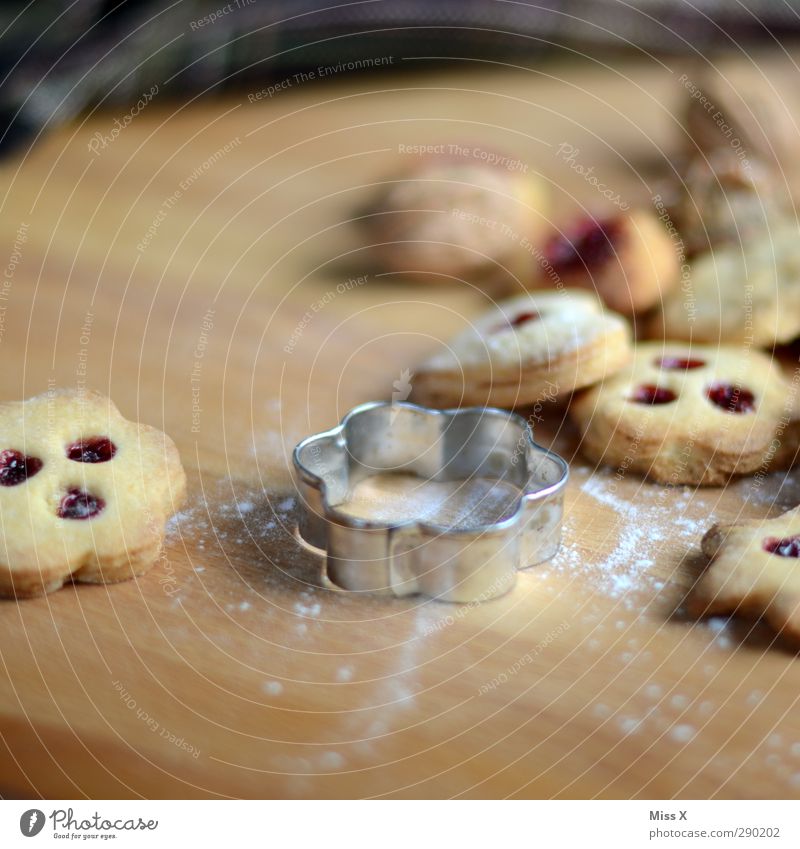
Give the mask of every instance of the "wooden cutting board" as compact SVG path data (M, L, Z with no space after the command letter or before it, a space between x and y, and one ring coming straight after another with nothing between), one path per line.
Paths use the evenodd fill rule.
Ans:
M599 208L598 190L555 154L563 140L580 150L579 160L631 204L652 194L651 174L675 142L681 63L676 59L600 63L572 59L536 70L465 63L403 75L329 77L250 102L246 92L183 106L155 99L128 123L123 114L99 113L42 139L29 156L1 165L4 239L0 390L4 399L27 397L53 386L90 385L113 396L125 415L161 427L175 438L190 476L190 502L170 531L166 559L139 581L108 587L72 587L40 600L0 603L0 788L7 796L248 796L791 797L800 794L800 665L760 624L689 619L681 601L703 563L698 542L712 520L764 516L800 502L797 477L738 482L726 490L667 490L585 464L562 408L548 409L536 436L564 453L571 463L563 550L551 564L523 573L513 594L481 606L450 606L420 599L390 601L335 594L319 587L319 563L292 539L295 508L287 458L296 440L333 424L357 402L391 397L394 381L485 303L479 291L381 275L371 268L350 218L373 182L409 157L398 146L462 140L506 150L551 181L555 216L578 205ZM740 62L787 92L797 88L788 60L759 55ZM128 125L113 137L114 119Z

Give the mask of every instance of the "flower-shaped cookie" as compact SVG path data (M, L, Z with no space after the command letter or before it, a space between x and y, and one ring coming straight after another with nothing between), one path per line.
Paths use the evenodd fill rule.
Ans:
M620 316L604 311L596 296L584 291L563 289L555 292L537 292L502 302L476 320L441 351L420 365L413 382L413 399L434 407L451 407L484 404L502 407L513 407L541 403L568 396L573 390L591 385L622 368L631 359L630 332L627 322Z
M25 401L0 404L0 596L29 597L57 590L68 580L92 583L117 582L145 572L154 563L162 546L166 520L185 499L186 480L176 447L168 436L149 426L126 421L109 399L99 394L66 390L49 392Z
M644 343L637 346L631 366L574 400L570 411L582 431L582 450L591 460L620 469L637 471L661 483L719 485L732 475L786 468L794 459L798 446L798 387L788 382L773 359L758 351L730 347L690 346L678 343Z
M800 524L800 506L770 520L713 526L704 537L702 547L711 562L694 587L689 601L692 609L697 615L734 612L757 617L764 616L773 628L796 641L800 640Z

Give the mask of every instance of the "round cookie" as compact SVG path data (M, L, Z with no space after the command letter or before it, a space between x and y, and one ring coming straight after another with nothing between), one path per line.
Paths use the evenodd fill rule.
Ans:
M595 296L581 291L560 290L527 294L498 304L450 342L447 348L424 362L414 375L412 399L427 405L442 408L483 404L508 408L533 404L568 396L573 390L591 385L622 368L630 358L630 331L626 319L604 310Z
M384 184L365 212L362 224L371 241L375 263L383 271L408 272L412 280L429 283L431 274L443 279L457 278L472 281L504 276L504 270L515 276L527 275L533 259L524 246L535 242L535 235L542 230L548 206L545 184L536 176L463 156L429 156Z
M96 393L65 390L45 393L25 401L0 404L0 596L24 598L58 590L67 580L92 583L112 583L145 573L153 564L161 551L167 518L180 507L185 497L186 479L176 447L169 437L152 427L127 421L109 399Z
M586 218L551 236L544 246L540 274L535 283L536 288L550 288L555 280L568 287L579 287L595 291L610 309L628 315L644 311L659 303L664 295L674 287L679 275L679 261L675 246L666 230L654 213L645 209L600 219Z
M720 485L734 475L785 468L793 462L798 445L797 383L788 383L777 364L761 352L731 347L718 348L677 343L641 343L636 349L632 363L625 370L576 398L569 409L582 434L581 449L590 460L620 469L636 471L660 483Z
M662 313L654 318L649 328L651 336L707 343L742 343L765 347L789 342L800 335L800 228L795 224L784 224L761 239L700 255L691 263L691 275L680 288L664 301Z

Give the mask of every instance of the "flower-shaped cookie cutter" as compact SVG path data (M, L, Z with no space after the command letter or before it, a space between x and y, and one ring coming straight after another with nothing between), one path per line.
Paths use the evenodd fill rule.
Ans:
M325 569L328 581L337 589L401 596L417 593L452 602L477 602L500 596L514 585L518 570L550 559L559 548L563 507L563 493L568 476L568 464L556 454L535 444L529 424L518 415L494 408L434 410L407 403L372 402L361 405L349 412L338 427L306 438L295 447L293 458L301 507L298 529L301 539L327 555ZM491 524L445 526L421 519L396 523L353 517L341 509L356 483L382 472L406 472L428 481L469 481L478 478L504 481L520 491L513 510Z

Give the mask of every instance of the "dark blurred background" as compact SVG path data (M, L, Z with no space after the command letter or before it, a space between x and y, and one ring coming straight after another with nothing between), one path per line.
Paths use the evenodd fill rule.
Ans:
M5 0L0 6L2 82L0 86L0 153L31 142L38 134L92 107L134 102L155 84L162 95L185 99L260 81L266 82L304 69L390 54L436 61L438 57L465 57L524 63L540 61L566 49L575 60L582 55L624 51L712 56L715 50L744 50L755 42L781 42L796 37L800 28L800 0L627 0L541 0L535 4L513 0L365 0L343 3L327 0L183 0L174 3L140 0Z

